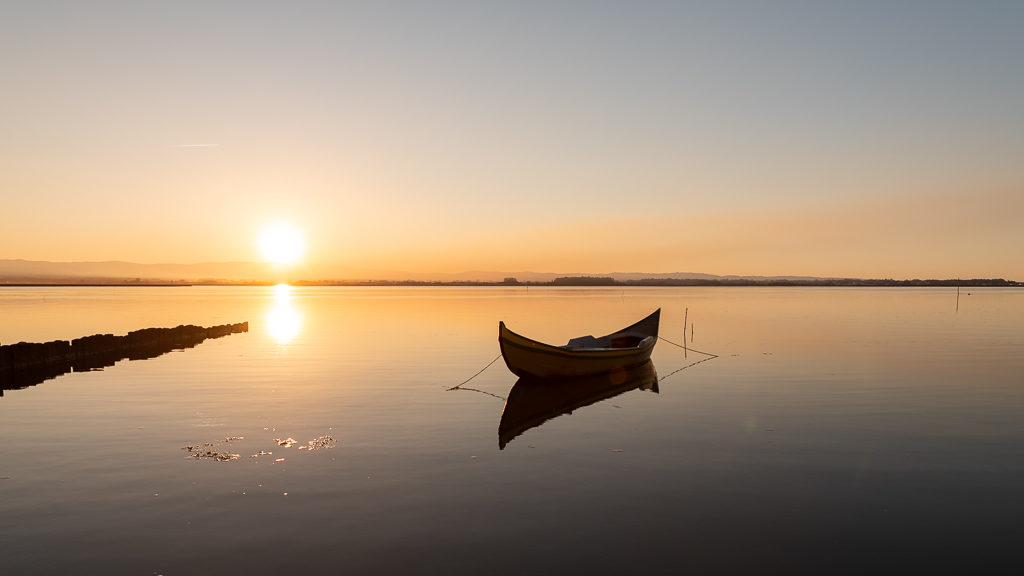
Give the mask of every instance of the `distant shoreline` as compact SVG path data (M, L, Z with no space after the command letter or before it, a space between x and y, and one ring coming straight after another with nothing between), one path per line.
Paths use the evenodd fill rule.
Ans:
M0 288L7 287L190 287L195 284L189 283L119 283L115 282L111 283L93 282L83 283L8 283L0 282Z
M621 287L814 287L960 287L964 288L989 287L1023 287L1024 282L1001 279L925 279L900 280L886 279L826 279L804 280L770 279L761 280L745 279L695 279L653 278L633 280L618 280L608 277L594 277L580 276L558 278L551 281L519 281L510 278L503 281L490 281L350 280L300 281L287 282L292 286L353 287ZM148 287L228 286L237 287L253 286L258 287L274 286L280 282L246 281L213 281L179 282L157 281L152 282L138 281L127 282L121 281L102 282L93 280L88 282L0 282L0 287Z

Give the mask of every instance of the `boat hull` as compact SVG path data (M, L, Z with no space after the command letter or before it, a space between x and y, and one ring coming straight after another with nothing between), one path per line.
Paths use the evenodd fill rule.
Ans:
M499 343L502 355L510 371L521 377L550 378L568 378L588 376L638 366L648 361L656 343L660 313L660 309L643 320L620 331L592 340L602 346L575 348L553 346L524 337L508 329L503 322L499 322Z

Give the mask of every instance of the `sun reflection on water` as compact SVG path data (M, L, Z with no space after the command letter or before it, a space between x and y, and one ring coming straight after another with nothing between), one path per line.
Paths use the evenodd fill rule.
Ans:
M266 321L268 335L279 344L286 344L294 340L301 330L301 313L292 306L291 297L292 287L286 284L278 284L273 287L276 304L267 312Z

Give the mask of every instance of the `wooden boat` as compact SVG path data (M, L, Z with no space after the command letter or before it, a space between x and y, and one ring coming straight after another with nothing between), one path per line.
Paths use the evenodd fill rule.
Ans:
M499 448L503 449L508 442L524 432L557 417L636 389L658 392L658 377L652 362L648 361L629 369L620 369L598 375L561 380L555 379L520 378L509 391L498 426Z
M657 341L660 316L660 308L649 316L626 328L598 338L589 335L571 339L565 346L555 346L529 339L508 329L503 322L499 322L499 343L502 355L510 371L520 377L531 376L539 378L568 378L599 374L640 365L648 361Z

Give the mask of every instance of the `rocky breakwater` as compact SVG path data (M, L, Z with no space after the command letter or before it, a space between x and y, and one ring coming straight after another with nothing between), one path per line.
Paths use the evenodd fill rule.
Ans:
M131 332L122 336L110 334L97 334L68 341L60 340L42 343L21 342L8 345L0 345L0 396L3 390L24 388L72 371L86 371L100 369L111 365L123 359L136 360L152 358L174 350L194 347L205 340L248 331L248 322L207 327L183 324L173 328L147 328Z

